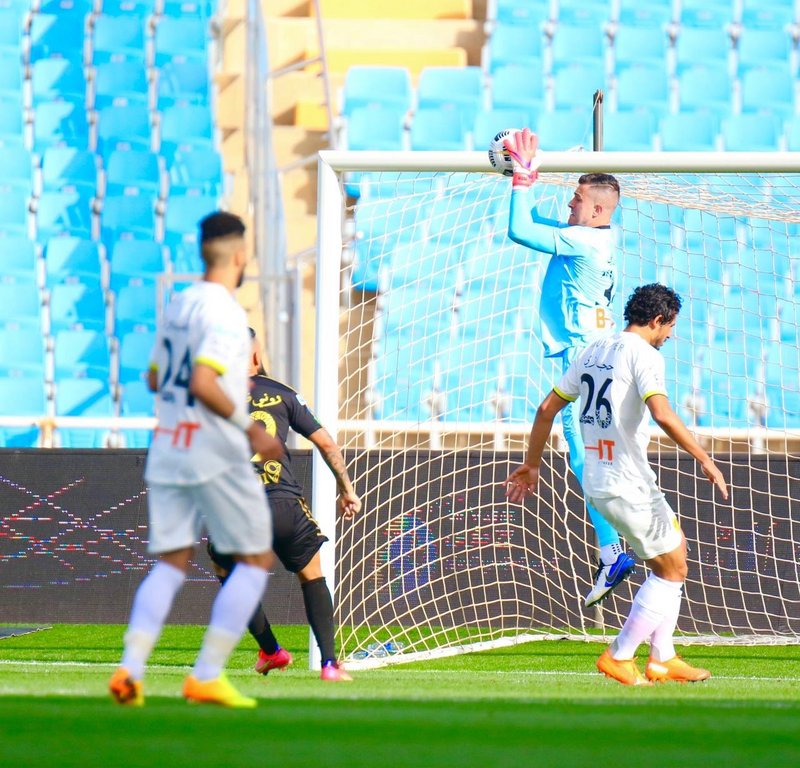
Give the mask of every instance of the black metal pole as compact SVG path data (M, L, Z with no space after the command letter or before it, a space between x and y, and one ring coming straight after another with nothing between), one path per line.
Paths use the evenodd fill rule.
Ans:
M603 151L603 103L604 95L602 90L598 90L594 93L593 100L593 151Z

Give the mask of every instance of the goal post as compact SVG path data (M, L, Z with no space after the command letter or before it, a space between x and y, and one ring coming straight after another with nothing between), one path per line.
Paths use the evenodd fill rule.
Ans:
M557 427L544 464L541 492L524 506L507 503L499 484L522 457L535 407L558 376L536 336L538 289L547 259L506 239L510 181L494 173L484 152L319 152L315 378L315 412L343 449L365 510L352 525L335 520L335 482L317 451L313 459L313 513L334 545L323 548L323 569L334 596L340 653L351 667L446 655L547 637L594 638L599 617L582 606L593 572L594 540L577 483L569 472ZM619 177L623 196L616 221L619 282L613 313L620 328L623 301L636 285L658 280L676 288L684 300L675 338L664 350L671 401L719 461L732 484L732 505L715 500L692 462L653 428L650 459L690 541L690 570L679 627L683 642L800 642L800 504L796 487L800 474L800 327L800 158L794 153L660 153L544 152L534 193L538 208L550 218L566 221L565 207L580 173L611 172ZM616 633L643 574L639 574L604 603L601 627Z

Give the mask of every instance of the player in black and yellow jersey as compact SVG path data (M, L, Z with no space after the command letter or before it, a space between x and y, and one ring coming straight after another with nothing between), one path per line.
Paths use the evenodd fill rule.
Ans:
M328 539L322 534L307 505L302 488L294 477L289 453L285 451L281 459L254 462L268 496L272 514L273 534L273 550L288 571L298 574L301 585L307 617L321 652L322 667L321 679L331 681L351 680L350 676L336 663L332 598L321 569L319 549ZM290 428L310 440L319 451L336 479L338 492L337 505L339 513L344 519L351 519L360 511L361 501L354 491L340 450L331 436L317 420L302 397L290 387L268 376L262 366L260 351L254 330L250 329L253 345L251 361L251 391L248 401L251 419L262 423L266 431L285 446ZM261 605L252 617L248 628L260 646L255 668L258 673L266 674L272 669L286 668L291 662L291 655L278 644ZM222 583L234 565L230 558L217 552L209 540L208 550Z

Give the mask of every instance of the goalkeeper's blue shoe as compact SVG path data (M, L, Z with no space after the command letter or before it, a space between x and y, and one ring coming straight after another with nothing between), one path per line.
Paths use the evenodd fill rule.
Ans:
M615 588L635 570L635 560L629 555L621 552L613 564L609 565L601 564L595 575L595 585L585 599L585 607L591 607L609 595L611 591Z

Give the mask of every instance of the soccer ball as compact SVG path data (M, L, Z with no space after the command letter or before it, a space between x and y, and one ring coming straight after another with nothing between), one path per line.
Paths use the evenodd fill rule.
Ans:
M492 140L488 152L489 159L492 167L506 176L513 176L513 165L511 157L503 145L503 143L508 136L519 131L519 129L504 129L497 133Z

